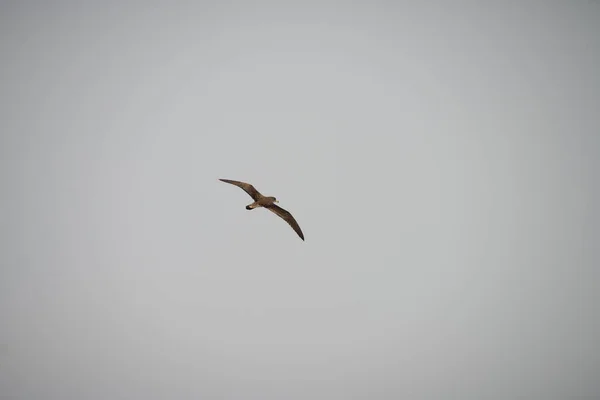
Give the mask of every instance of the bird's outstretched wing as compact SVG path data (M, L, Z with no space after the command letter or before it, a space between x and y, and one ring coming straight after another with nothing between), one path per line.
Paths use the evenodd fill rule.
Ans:
M304 237L303 233L298 224L294 218L291 213L280 207L274 204L264 207L266 208L274 213L286 221L290 225L304 242Z
M250 184L238 181L225 179L218 179L221 181L237 186L241 188L253 198L256 202L261 195L251 184Z

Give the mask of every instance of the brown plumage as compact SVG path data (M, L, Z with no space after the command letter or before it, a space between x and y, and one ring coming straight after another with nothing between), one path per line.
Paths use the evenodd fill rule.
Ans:
M267 209L282 218L290 225L304 242L304 235L295 219L289 212L274 203L279 203L275 197L270 197L264 196L259 192L250 184L238 181L226 179L219 179L219 180L239 187L249 194L255 202L246 206L247 211L255 208L262 207Z

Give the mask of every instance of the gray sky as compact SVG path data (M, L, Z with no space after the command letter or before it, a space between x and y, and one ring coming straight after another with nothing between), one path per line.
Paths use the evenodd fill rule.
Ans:
M600 4L595 1L462 3L362 2L363 6L301 1L288 4L240 2L187 4L166 2L141 7L120 2L48 3L3 2L0 11L0 184L0 399L99 399L592 399L600 394L599 232L600 146ZM265 210L245 211L251 199L240 189L217 181L218 177L248 181L294 214L307 238L303 243L283 221Z

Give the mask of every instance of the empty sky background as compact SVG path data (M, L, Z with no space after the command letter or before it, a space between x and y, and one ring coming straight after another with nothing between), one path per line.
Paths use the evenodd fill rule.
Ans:
M4 2L0 7L0 398L8 400L112 399L597 399L600 394L600 245L599 241L600 139L600 3L595 1L531 2L375 2L337 3L315 2L155 2L144 5L124 2ZM284 222L265 210L245 211L251 197L217 178L249 181L295 215L307 238L303 243Z

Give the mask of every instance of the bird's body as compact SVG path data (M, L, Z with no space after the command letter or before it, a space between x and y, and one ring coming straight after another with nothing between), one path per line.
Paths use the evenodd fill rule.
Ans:
M276 198L271 196L264 196L259 192L250 184L238 181L223 179L218 179L221 181L240 187L251 196L254 202L246 206L247 210L263 207L274 213L286 221L294 230L303 241L304 239L304 235L293 216L287 211L276 205L278 202Z
M262 207L268 208L269 206L273 206L277 201L275 197L268 197L260 195L260 196L255 202L251 204L246 206L246 209L250 210L255 208Z

